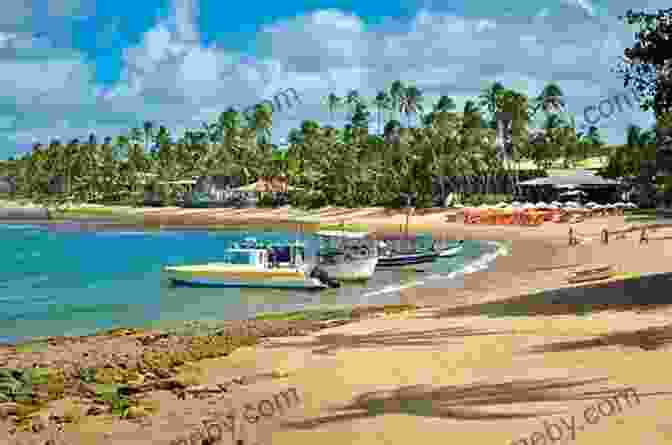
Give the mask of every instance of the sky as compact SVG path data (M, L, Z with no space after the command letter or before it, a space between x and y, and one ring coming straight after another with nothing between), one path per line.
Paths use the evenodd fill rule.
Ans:
M575 114L578 127L584 122L584 109L620 94L629 94L615 70L624 48L633 46L635 29L617 18L631 8L651 12L670 6L668 1L656 0L638 2L573 0L521 2L408 0L396 2L340 0L286 0L275 2L224 2L220 0L5 0L0 18L0 160L27 152L34 142L48 143L53 137L65 142L76 137L85 140L92 131L100 138L121 135L149 120L168 127L176 138L232 106L242 109L287 88L294 88L302 100L292 108L274 113L273 141L282 144L290 128L297 128L305 118L343 126L345 115L342 111L332 120L323 100L330 92L342 96L353 88L369 99L397 79L423 90L425 108L430 108L442 94L454 98L460 111L466 100L479 95L483 88L495 81L535 98L548 81L558 82L564 93L568 111ZM603 117L592 111L588 114L609 144L624 143L625 128L631 123L648 129L655 122L651 113L628 107L611 113L605 102ZM370 130L378 131L374 112Z

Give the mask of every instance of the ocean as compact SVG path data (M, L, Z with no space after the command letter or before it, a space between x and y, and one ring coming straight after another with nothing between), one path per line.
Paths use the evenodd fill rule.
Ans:
M298 239L317 240L307 235L283 232L260 232L185 230L156 230L104 228L82 230L76 223L30 225L0 224L0 342L17 342L37 337L67 335L87 335L102 329L118 327L149 327L190 320L208 321L245 319L264 312L289 311L307 308L361 304L397 304L400 300L400 288L445 285L448 293L451 287L459 286L460 275L487 267L498 253L497 244L467 241L459 256L441 259L419 271L381 270L365 284L345 284L342 288L317 291L267 289L213 289L173 287L160 273L163 266L220 261L224 250L245 237L278 241Z

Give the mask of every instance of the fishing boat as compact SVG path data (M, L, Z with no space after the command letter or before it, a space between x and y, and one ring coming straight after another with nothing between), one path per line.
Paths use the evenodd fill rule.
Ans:
M344 281L366 280L372 277L379 259L376 245L370 238L367 232L322 231L316 232L320 240L320 248L318 256L318 266L334 279Z
M169 266L164 268L164 272L175 286L206 287L242 287L265 288L310 289L323 289L329 287L338 287L338 283L330 278L323 270L303 261L303 247L299 243L273 247L286 247L288 252L288 258L283 257L282 252L274 253L274 262L268 255L273 249L257 245L255 239L255 246L246 248L242 247L227 249L224 256L224 261L197 265ZM247 239L242 244L250 247L252 239Z
M381 252L378 261L377 267L393 267L431 263L437 260L440 253L429 246L425 247L423 241L426 239L431 241L431 237L424 237L421 235L409 236L407 235L403 237L387 237L379 243L379 251ZM406 246L401 246L401 244L406 244Z
M415 251L410 251L408 252L394 252L380 256L378 262L379 267L399 266L414 265L434 262L440 256L436 251L425 251L421 252Z

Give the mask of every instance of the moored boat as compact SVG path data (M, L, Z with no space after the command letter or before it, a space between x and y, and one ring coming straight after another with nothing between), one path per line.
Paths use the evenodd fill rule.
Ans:
M389 254L380 256L378 260L378 266L380 267L399 266L414 265L434 262L439 257L439 253L432 251L410 251L408 252L393 252Z
M320 238L320 251L318 255L318 266L322 269L331 277L337 280L348 281L366 280L372 277L379 259L375 243L370 238L368 232L321 231L316 233Z
M224 262L209 263L197 265L169 266L164 268L164 272L174 285L197 287L245 287L268 288L320 289L337 285L312 264L303 264L303 257L298 246L290 246L290 262L272 261L269 257L269 249L249 248L236 248L226 250Z
M431 236L418 235L392 236L386 236L384 240L379 243L379 248L380 254L377 267L393 267L431 263L437 260L439 256L439 252L431 248ZM423 244L430 244L426 246Z

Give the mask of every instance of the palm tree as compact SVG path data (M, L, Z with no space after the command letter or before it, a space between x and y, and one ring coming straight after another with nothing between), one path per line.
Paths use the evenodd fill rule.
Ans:
M497 110L497 97L506 90L502 83L498 82L494 82L491 86L484 89L480 96L480 105L485 106L487 110L490 114L490 119L489 124L490 128L495 128L496 125L494 115Z
M422 112L423 108L421 103L423 99L421 91L417 87L413 86L410 86L405 89L404 93L401 97L400 110L406 114L408 123L408 127L410 128L410 115L419 111Z
M348 120L350 120L354 111L356 104L358 104L361 100L361 98L357 90L353 89L348 92L345 101L346 105L350 108Z
M537 98L533 101L532 114L533 116L539 109L543 109L545 113L558 112L566 105L563 99L563 92L557 83L551 82L546 84Z
M252 127L257 133L260 143L265 143L271 138L272 118L272 108L266 103L261 104L257 104L254 110Z
M404 85L400 80L397 80L392 83L390 90L390 96L392 101L392 105L395 111L395 115L398 121L399 117L399 114L396 114L400 112L401 99L404 94L406 89Z
M391 98L386 91L379 91L376 96L374 100L374 104L376 105L378 114L378 130L381 135L383 131L382 124L382 116L383 110L388 109L391 103Z
M456 109L456 105L452 98L448 97L449 96L442 95L437 103L434 108L434 111L442 112L447 111L451 111L455 109Z
M145 149L148 153L149 151L149 144L153 136L153 133L154 123L150 121L145 121L143 125L144 134L145 142Z
M332 122L333 125L334 122L334 111L338 108L339 108L342 102L342 99L334 93L330 93L327 98L327 104L330 114L330 118Z

